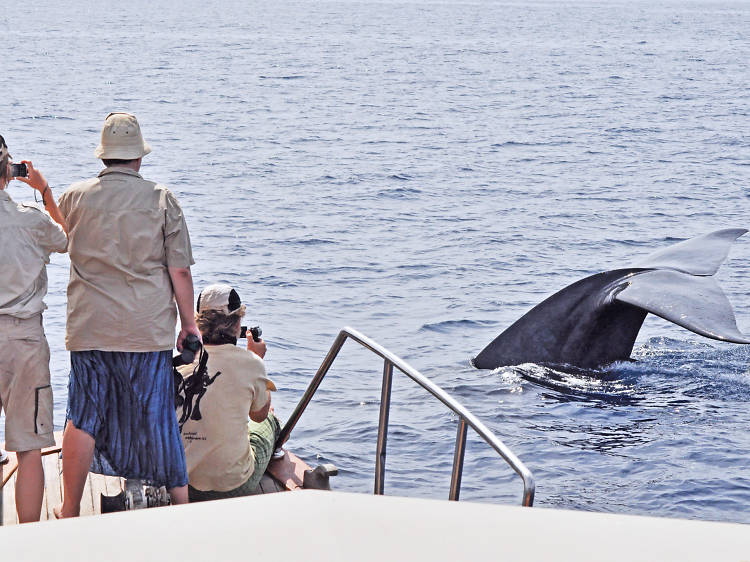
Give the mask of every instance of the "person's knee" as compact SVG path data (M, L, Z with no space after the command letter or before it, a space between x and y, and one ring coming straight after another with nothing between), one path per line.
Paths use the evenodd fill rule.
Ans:
M33 449L35 450L24 451L16 453L19 467L37 462L41 463L41 449Z

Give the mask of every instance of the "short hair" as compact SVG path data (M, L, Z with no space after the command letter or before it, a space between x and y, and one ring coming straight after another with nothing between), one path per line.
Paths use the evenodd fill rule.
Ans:
M236 341L239 331L241 319L245 315L244 308L240 313L228 315L216 310L207 310L196 314L195 319L198 327L201 333L204 344L223 344L231 342L232 340Z
M102 159L102 161L106 167L117 166L121 166L128 165L131 163L136 161L138 159Z

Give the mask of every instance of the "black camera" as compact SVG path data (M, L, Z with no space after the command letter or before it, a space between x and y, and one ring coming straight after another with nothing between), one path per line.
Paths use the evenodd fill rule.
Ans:
M250 332L252 337L255 342L259 342L261 338L262 333L262 329L258 326L252 327L248 329L247 326L241 326L241 332L239 338L246 338L248 330Z
M199 352L202 346L200 339L195 334L188 334L183 343L183 349L181 353L173 358L173 366L176 367L193 363L195 359L195 354Z
M11 163L10 166L10 176L14 178L19 177L28 177L28 171L26 163Z

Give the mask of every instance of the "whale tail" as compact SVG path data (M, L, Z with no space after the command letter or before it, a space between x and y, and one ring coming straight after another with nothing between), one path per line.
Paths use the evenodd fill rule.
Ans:
M471 361L479 369L492 369L502 366L524 363L568 364L586 368L592 368L629 358L637 335L647 314L652 313L706 337L741 344L750 343L750 338L739 331L731 304L713 277L728 255L731 244L748 230L742 229L724 229L684 241L656 252L629 268L609 271L588 277L570 285L539 304L498 336Z

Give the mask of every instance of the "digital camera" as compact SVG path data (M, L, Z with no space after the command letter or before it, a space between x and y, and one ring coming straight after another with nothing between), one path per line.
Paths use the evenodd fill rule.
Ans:
M255 342L259 342L262 334L262 329L258 326L252 327L248 329L247 326L241 326L241 332L239 338L246 338L248 330L250 332L252 337Z
M21 177L28 177L28 171L26 163L10 163L10 176L14 178Z

